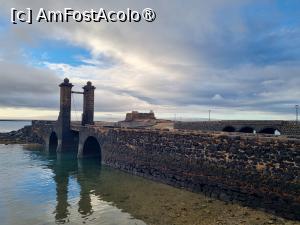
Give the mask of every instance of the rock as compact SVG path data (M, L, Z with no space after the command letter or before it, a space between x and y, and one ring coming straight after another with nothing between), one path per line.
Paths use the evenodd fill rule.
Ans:
M32 131L32 126L25 126L25 127L20 129L16 131L12 131L7 133L0 133L0 143L7 144L27 144L32 143L41 144L43 143L43 139L39 137L33 132Z

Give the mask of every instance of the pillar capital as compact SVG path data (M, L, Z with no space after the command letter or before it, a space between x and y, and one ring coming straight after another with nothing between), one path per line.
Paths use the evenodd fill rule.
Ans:
M95 86L92 85L92 82L88 81L86 85L83 87L84 91L92 90L96 89Z
M73 86L73 84L69 82L69 79L67 78L65 78L63 83L60 84L59 87L68 87L72 88Z

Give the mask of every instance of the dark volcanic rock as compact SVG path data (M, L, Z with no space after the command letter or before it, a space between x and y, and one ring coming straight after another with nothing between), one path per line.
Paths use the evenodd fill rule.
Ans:
M25 126L25 127L20 129L16 131L12 131L7 133L0 133L0 144L25 144L32 143L43 144L43 139L39 137L39 136L32 132L32 126Z

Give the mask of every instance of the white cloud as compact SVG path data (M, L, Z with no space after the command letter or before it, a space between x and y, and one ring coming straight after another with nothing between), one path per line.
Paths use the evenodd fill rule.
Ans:
M124 1L116 3L105 1L53 1L47 3L38 1L1 1L3 14L9 18L8 12L10 7L24 8L29 7L36 9L40 7L52 9L60 9L64 7L72 7L76 9L85 9L102 7L116 10L128 8L141 9L145 7L150 7L157 11L157 19L154 23L126 24L121 23L79 24L81 23L17 25L10 26L1 46L5 47L5 54L2 58L10 59L21 58L20 62L25 58L18 56L23 45L35 47L40 39L59 40L88 50L91 54L91 58L81 57L82 64L76 66L65 63L47 61L46 53L41 56L41 61L49 74L57 74L61 79L66 75L79 88L88 80L92 81L96 87L96 110L104 112L121 112L134 109L143 110L155 109L163 113L172 113L176 111L193 115L206 114L207 108L215 107L226 115L226 110L232 110L238 112L242 110L260 112L264 115L268 115L274 111L280 115L289 115L290 111L286 107L298 101L300 79L298 75L300 71L298 63L287 63L278 52L271 51L278 48L278 43L271 38L278 39L276 32L262 29L253 30L253 25L244 20L239 9L253 1L194 1L184 4L180 1ZM16 74L22 72L12 67L12 83L18 84L17 92L24 89L24 96L30 100L30 82L17 81ZM6 95L4 99L11 99L9 103L2 101L3 105L22 105L17 102L18 94L15 99ZM297 34L297 30L288 30L280 29L284 40L286 34L292 35ZM29 76L28 81L32 79L38 84L32 90L38 90L43 83L39 84L35 76ZM33 96L32 106L41 105ZM8 74L1 74L1 78L7 79ZM25 61L30 63L30 59L26 56ZM59 82L56 78L50 83ZM29 100L26 105L30 107ZM272 43L271 48L267 43ZM52 102L49 106L54 107ZM263 26L265 21L261 21ZM250 113L246 115L254 116Z

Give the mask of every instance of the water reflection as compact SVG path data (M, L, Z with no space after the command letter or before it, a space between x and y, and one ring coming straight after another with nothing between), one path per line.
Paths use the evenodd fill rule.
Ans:
M65 161L62 156L58 156L57 160L53 161L53 165L50 164L49 166L52 170L54 174L54 178L53 178L56 184L56 201L57 203L55 212L55 218L58 223L61 223L68 222L68 217L70 213L69 214L68 208L70 205L68 202L68 191L69 177L69 173L75 170L76 170L76 165L74 161L70 160L70 162L66 163L63 162Z
M69 189L68 191L70 176L75 177L80 189L78 207L78 211L82 216L84 218L93 215L93 209L91 201L91 193L95 193L95 185L100 177L101 171L101 164L99 160L89 159L85 159L77 160L76 155L74 154L49 154L48 156L51 160L48 166L53 172L54 176L53 178L56 184L56 201L57 203L55 211L55 218L57 223L64 223L69 222L70 213L68 209L71 206L68 202L68 197ZM102 196L97 196L100 198Z
M100 176L101 168L101 164L99 160L97 159L81 159L77 161L78 163L78 174L77 179L78 183L80 186L80 199L78 205L79 206L78 211L83 217L92 215L93 211L90 194L95 192L95 181L97 181ZM84 178L89 177L89 180Z
M115 173L108 168L103 168L99 159L90 158L84 159L77 159L76 154L48 154L46 159L50 162L46 165L54 174L53 179L56 185L56 206L54 211L56 224L62 224L74 221L77 211L80 216L82 221L91 223L96 221L103 222L99 224L145 224L143 221L132 218L130 214L126 213L126 210L120 209L118 203L115 199L125 199L113 191L115 190L109 188L115 184L110 179L120 181L128 178L126 174L124 178L121 173ZM76 180L77 189L70 190L70 181ZM78 191L75 194L76 203L71 201L75 200L69 196L75 195L71 192ZM106 220L104 216L108 217Z

